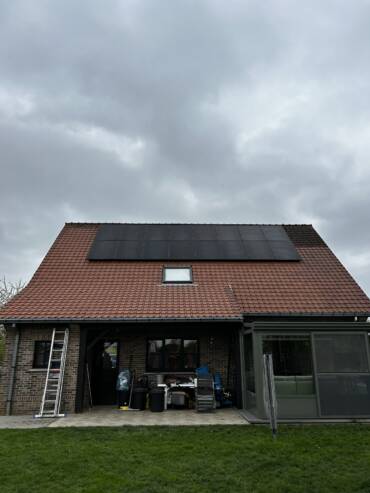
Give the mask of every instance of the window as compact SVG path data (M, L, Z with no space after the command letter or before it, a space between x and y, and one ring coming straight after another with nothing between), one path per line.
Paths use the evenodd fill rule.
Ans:
M103 347L102 359L102 363L103 369L109 370L112 369L116 369L117 367L118 351L118 341L112 342L105 341Z
M199 366L199 345L197 339L173 338L163 338L159 339L152 339L148 340L147 360L147 371L166 371L170 372L193 371Z
M320 397L320 401L321 415L326 416L345 416L368 415L370 404L370 375L366 374L322 374L318 376L318 385Z
M263 352L272 354L275 383L276 392L278 396L287 395L305 395L314 394L311 342L309 336L301 335L283 336L274 336L272 335L263 337Z
M163 267L163 283L192 283L192 267Z
M367 352L363 334L315 334L315 346L317 365L317 371L320 373L346 373L350 372L357 373L369 372Z
M320 398L320 411L322 416L348 416L367 415L370 404L370 383L369 366L366 342L366 334L362 333L348 334L329 333L314 334L314 341L316 360L317 379Z
M49 357L51 342L49 341L35 341L34 350L33 368L47 368L48 366Z

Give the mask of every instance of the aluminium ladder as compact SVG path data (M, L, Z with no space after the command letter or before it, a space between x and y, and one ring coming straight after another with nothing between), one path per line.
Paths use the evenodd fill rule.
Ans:
M201 412L213 411L216 407L215 397L214 390L214 381L212 375L206 374L208 375L197 375L195 393L196 411Z
M69 333L69 329L55 329L54 327L51 341L49 358L45 384L42 400L39 413L35 416L36 418L49 417L62 417L65 415L60 413L60 408L63 385L64 374L67 351Z

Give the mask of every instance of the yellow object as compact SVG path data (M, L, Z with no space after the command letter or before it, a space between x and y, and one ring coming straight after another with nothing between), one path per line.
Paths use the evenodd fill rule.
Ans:
M119 409L123 411L127 411L128 410L128 406L120 406L120 408Z

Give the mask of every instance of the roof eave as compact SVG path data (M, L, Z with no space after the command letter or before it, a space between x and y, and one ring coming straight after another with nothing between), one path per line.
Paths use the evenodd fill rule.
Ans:
M185 317L165 318L161 317L141 318L135 318L131 317L123 318L49 318L12 318L0 319L0 324L13 324L20 323L24 324L45 323L66 323L70 324L93 323L153 323L158 322L162 323L175 322L220 322L224 323L231 322L243 322L243 316L236 316L234 317Z
M306 317L360 317L370 317L370 312L362 312L358 311L352 312L337 312L332 312L247 312L242 315L245 317Z

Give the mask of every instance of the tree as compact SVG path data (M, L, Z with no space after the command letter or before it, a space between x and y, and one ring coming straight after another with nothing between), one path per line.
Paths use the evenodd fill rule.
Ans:
M24 285L24 283L20 280L15 283L14 283L7 281L5 277L3 277L0 281L0 308L23 289Z

